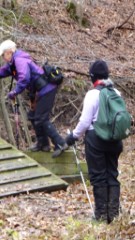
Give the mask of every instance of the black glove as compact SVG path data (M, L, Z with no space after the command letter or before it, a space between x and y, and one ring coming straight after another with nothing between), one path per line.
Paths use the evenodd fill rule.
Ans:
M70 133L66 138L65 140L68 145L70 146L75 144L75 141L79 140L73 136L73 133Z

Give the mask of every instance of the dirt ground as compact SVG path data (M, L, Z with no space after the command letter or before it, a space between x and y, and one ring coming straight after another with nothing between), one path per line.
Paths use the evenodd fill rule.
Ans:
M85 192L84 188L82 183L75 183L68 186L67 191L59 191L50 193L34 193L1 199L0 204L0 233L1 231L0 239L5 240L53 240L70 240L68 239L83 240L87 239L89 240L106 239L123 240L135 239L135 233L134 229L135 225L135 204L134 200L135 182L134 176L135 152L130 150L133 140L130 139L124 144L130 148L126 147L119 161L119 179L121 183L121 212L119 218L117 219L111 224L107 226L105 223L100 224L92 221L92 211L90 208ZM92 192L92 188L89 183L89 181L86 181L91 200L94 208L94 204Z

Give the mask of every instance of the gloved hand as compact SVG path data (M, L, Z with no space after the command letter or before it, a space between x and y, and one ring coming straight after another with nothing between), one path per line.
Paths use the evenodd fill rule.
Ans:
M79 140L73 136L73 133L70 133L66 138L65 140L68 145L70 146L75 144L75 141Z
M15 99L16 93L16 91L14 90L10 91L8 94L8 98L12 100Z

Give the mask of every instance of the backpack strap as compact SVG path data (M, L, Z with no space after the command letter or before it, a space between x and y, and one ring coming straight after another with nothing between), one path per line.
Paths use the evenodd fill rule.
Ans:
M94 88L100 91L107 86L99 85L98 85Z

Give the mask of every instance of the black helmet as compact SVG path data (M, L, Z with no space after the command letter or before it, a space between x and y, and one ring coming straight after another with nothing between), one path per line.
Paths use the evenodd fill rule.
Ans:
M101 60L98 60L94 62L90 67L89 72L91 79L93 83L97 80L100 79L108 79L109 75L109 70L107 65L105 61Z

